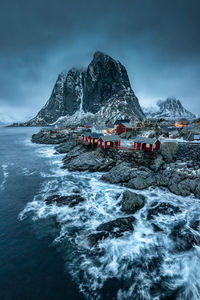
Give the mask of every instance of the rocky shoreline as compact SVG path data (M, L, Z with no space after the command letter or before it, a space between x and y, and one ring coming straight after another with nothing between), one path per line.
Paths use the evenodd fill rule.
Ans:
M110 149L106 151L98 149L93 150L93 149L88 150L84 145L73 145L73 143L69 143L68 146L62 144L56 148L56 152L63 153L63 147L68 151L66 155L63 159L63 168L66 168L71 171L107 172L102 175L101 179L110 183L123 185L133 189L140 190L145 189L151 186L156 187L166 187L173 193L177 195L186 196L193 194L198 198L200 198L200 168L198 159L198 155L200 158L200 146L194 147L194 145L177 145L174 155L172 151L168 154L166 149L162 149L160 152L152 153L137 151L131 152L122 150ZM190 152L197 156L191 160ZM181 148L184 147L184 153L183 158ZM186 149L187 147L188 155L186 155Z
M136 220L133 215L144 206L146 200L144 196L128 189L142 190L151 187L168 188L173 194L184 196L188 196L192 194L196 197L200 199L200 170L199 165L200 149L200 145L182 144L167 144L162 147L161 151L154 152L136 151L128 151L113 149L104 150L97 148L89 148L66 136L63 143L63 136L57 137L52 143L52 139L47 134L45 139L41 132L32 136L32 142L48 144L56 144L55 149L55 154L64 153L62 169L63 168L73 171L103 172L101 180L114 184L121 185L127 187L122 196L120 203L120 210L126 216L99 225L94 232L88 235L88 243L90 247L96 247L100 241L109 237L120 237L127 231L133 231ZM155 232L163 231L160 227L154 223L154 217L159 214L168 215L174 215L182 211L178 207L166 202L154 203L153 207L149 209L147 216L148 220L152 220L152 226ZM52 195L45 200L47 205L55 204L58 206L67 205L71 208L86 200L80 194L80 190L75 190L72 195L63 196L57 195ZM183 249L190 249L196 242L189 234L189 240L187 235L182 237L185 242ZM175 229L173 237L175 239L179 238L179 228Z
M105 172L100 179L110 183L123 185L129 188L140 190L150 187L163 187L167 188L173 193L177 195L186 196L193 194L200 199L200 144L178 143L167 143L162 146L161 150L156 152L134 151L127 151L115 149L110 149L104 150L97 148L89 148L66 136L62 135L53 138L49 135L45 135L40 132L32 137L32 142L44 144L57 144L55 147L56 153L66 154L63 159L63 167L71 171Z

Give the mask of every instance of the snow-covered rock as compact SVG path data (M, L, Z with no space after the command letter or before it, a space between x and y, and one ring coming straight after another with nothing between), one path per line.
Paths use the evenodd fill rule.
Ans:
M109 56L101 52L95 52L92 60L86 70L73 68L66 73L61 73L58 77L49 100L34 118L24 124L24 126L40 126L54 124L73 124L83 122L112 121L112 122L119 118L143 119L145 116L131 87L127 72L123 65Z
M175 98L167 98L165 101L159 100L156 107L143 108L143 110L147 118L165 119L172 120L178 120L182 118L186 118L190 120L194 119L197 117L195 115L183 107L180 101L181 100L179 100Z

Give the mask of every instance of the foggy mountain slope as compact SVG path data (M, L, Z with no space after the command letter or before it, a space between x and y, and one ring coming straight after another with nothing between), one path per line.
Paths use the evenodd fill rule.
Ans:
M168 98L164 101L160 100L157 102L157 107L145 108L143 109L147 118L152 118L159 119L163 118L164 119L175 119L186 118L190 120L191 119L195 119L196 116L192 113L183 107L183 106L179 100L175 98Z

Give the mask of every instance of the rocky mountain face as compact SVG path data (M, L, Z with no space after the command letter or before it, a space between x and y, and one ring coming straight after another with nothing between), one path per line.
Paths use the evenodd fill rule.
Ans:
M180 101L175 98L168 98L164 101L161 101L161 100L157 102L157 107L155 108L145 108L144 111L147 118L165 119L172 120L177 120L182 118L186 118L190 120L196 118L196 116L183 107Z
M131 87L127 72L124 66L119 62L113 59L109 56L101 52L95 52L92 60L86 70L72 68L67 74L61 73L58 78L55 84L51 95L45 106L40 110L36 117L23 124L25 126L42 126L52 124L67 124L83 122L98 122L114 121L119 118L143 119L145 116Z

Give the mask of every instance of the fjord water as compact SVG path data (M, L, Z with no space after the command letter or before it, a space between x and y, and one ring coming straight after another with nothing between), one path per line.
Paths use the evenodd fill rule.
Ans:
M30 137L39 128L1 128L0 133L0 261L0 299L130 299L155 299L183 299L187 300L200 299L200 249L197 245L187 249L180 246L181 240L175 241L170 236L173 226L181 224L183 233L187 232L189 240L190 236L199 237L198 231L194 230L190 225L200 220L200 205L198 200L191 196L186 198L176 196L163 189L150 189L138 192L146 196L146 204L140 211L135 214L137 221L134 227L134 232L128 232L119 238L109 238L99 243L98 247L90 248L87 241L87 236L92 233L99 224L124 216L120 209L120 202L124 188L102 182L99 173L71 172L60 168L62 164L62 155L54 155L53 146L35 145L30 142ZM59 207L53 205L47 206L43 200L52 194L69 195L78 189L86 200L72 209L67 206ZM179 207L180 211L174 215L164 214L158 214L153 222L162 230L154 233L152 221L147 218L148 210L158 202L168 203Z

